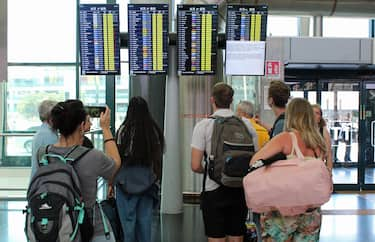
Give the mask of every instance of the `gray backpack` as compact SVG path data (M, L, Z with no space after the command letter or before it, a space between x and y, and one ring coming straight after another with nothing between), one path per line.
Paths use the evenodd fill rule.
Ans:
M250 160L254 153L254 149L253 140L251 135L243 121L239 118L234 116L228 117L214 117L214 126L211 142L211 153L208 157L209 160L208 165L208 174L211 179L220 184L229 187L242 187L242 178L248 173Z
M68 153L63 156L56 154L48 153L49 146L39 148L37 155L39 163L39 167L32 179L29 186L27 194L27 201L25 226L25 233L28 241L50 242L85 241L89 241L93 232L93 228L87 216L85 216L85 209L82 197L79 179L73 165L91 149L80 146L73 147Z

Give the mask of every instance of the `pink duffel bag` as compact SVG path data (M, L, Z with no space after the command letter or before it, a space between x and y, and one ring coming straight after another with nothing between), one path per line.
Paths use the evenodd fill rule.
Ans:
M333 186L331 177L323 161L319 159L305 159L300 151L298 146L294 147L298 158L278 161L268 166L259 168L251 172L244 177L243 182L247 206L255 212L260 213L277 210L284 216L291 216L301 214L310 208L318 207L329 201L332 191Z

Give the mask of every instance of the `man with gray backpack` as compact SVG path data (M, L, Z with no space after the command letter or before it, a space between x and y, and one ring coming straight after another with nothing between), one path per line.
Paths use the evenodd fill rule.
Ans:
M248 120L236 117L230 107L233 100L234 91L230 86L224 83L218 83L214 86L210 101L214 112L209 118L204 119L197 123L194 129L192 139L191 167L194 172L204 174L201 198L201 206L205 228L205 232L209 241L216 239L223 239L223 241L228 237L230 241L237 242L243 241L243 236L246 230L245 223L248 210L246 206L242 184L242 178L247 174L249 167L249 161L254 153L258 148L258 140L255 129L253 128ZM205 167L201 162L205 159Z

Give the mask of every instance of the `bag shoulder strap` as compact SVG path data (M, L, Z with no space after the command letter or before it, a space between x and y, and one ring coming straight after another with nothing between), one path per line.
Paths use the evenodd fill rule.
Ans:
M291 132L288 133L290 134L292 141L292 148L291 155L297 154L296 155L297 157L301 159L304 159L304 156L300 150L300 148L299 148L297 139L295 133Z
M48 145L44 147L40 147L37 152L38 164L45 158L49 162L48 158L57 158L63 161L64 160L68 163L72 165L76 163L79 160L87 153L92 149L90 148L85 147L78 145L77 145L73 147L64 155L55 154L50 152L51 145Z
M80 145L76 145L69 151L64 155L64 158L68 159L66 160L70 160L73 162L70 164L74 165L77 162L92 149Z
M278 122L282 121L280 120L285 120L285 113L283 113L279 115L275 121L272 128L271 129L269 134L271 137L272 138L273 133L276 126Z
M43 156L44 155L48 153L48 150L50 146L51 145L48 145L44 146L39 147L38 151L37 149L37 155L36 155L38 163L37 163L39 167L40 162Z

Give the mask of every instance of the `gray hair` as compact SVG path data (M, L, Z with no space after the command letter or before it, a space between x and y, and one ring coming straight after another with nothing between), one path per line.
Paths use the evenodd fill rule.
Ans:
M53 108L57 103L56 101L50 100L45 100L41 102L38 108L39 116L40 120L43 122L49 120L51 115L51 112Z
M249 101L240 101L237 107L237 108L251 117L255 116L254 115L254 105Z

